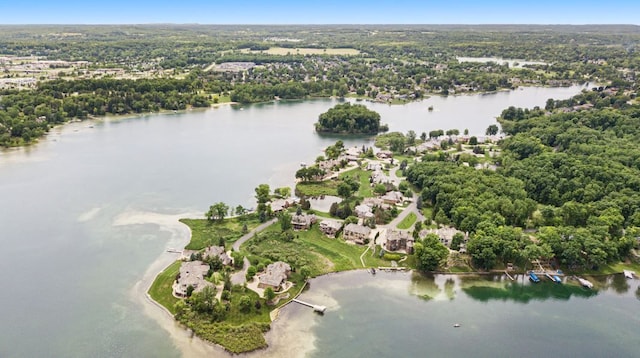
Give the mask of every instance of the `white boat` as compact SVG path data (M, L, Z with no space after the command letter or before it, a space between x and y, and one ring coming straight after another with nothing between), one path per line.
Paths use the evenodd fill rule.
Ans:
M635 272L633 271L627 270L623 270L624 276L629 279L633 279L635 275Z
M589 281L585 279L581 278L577 278L580 283L582 286L590 289L593 288L593 284Z

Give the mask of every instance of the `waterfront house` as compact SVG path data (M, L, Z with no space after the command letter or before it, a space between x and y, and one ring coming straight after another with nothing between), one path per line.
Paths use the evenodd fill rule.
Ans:
M338 230L342 227L342 223L338 221L334 220L324 220L320 222L319 227L321 232L330 237L335 237L336 234Z
M188 261L182 263L180 267L178 279L176 281L172 286L174 295L180 297L186 297L189 285L193 287L193 292L199 292L206 286L210 284L205 278L209 270L209 266L201 261Z
M409 235L408 231L405 231L389 229L386 233L386 240L385 249L388 251L404 251L408 254L412 253L413 249L414 239Z
M368 239L371 232L371 229L368 227L352 223L346 225L343 231L343 236L345 240L353 241L358 244L364 244L365 240Z
M292 226L294 230L308 230L311 226L313 224L317 221L316 216L313 214L307 214L303 213L301 214L292 216L291 221Z
M275 291L280 291L284 286L291 271L290 265L282 261L278 261L267 266L263 274L258 275L258 287L264 289L270 287Z
M206 248L204 253L204 257L218 257L222 263L222 264L226 266L230 266L233 262L232 258L228 256L223 246L211 246Z
M276 200L275 200L270 203L271 210L274 214L275 213L281 212L288 208L295 203L293 199L278 199Z

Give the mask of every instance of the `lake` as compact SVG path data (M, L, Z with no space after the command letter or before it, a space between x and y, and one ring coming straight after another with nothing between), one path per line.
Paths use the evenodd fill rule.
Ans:
M312 127L319 114L336 104L336 99L303 100L245 106L222 106L211 110L105 119L70 124L56 128L38 144L30 147L3 151L0 155L0 244L3 250L0 302L0 357L117 357L150 356L158 357L197 356L196 343L179 335L182 331L145 302L143 291L156 273L176 257L164 250L186 244L187 230L175 221L180 217L202 217L209 205L221 201L231 205L254 206L253 191L259 183L268 183L272 188L291 185L300 162L313 162L323 148L336 141L336 137L316 135ZM361 102L379 113L392 132L414 130L419 133L437 129L469 129L471 135L482 135L504 108L543 106L548 98L563 99L578 93L583 86L563 88L532 88L481 95L437 97L400 106ZM299 327L308 341L317 335L317 342L325 342L322 333L329 320L313 323L296 317L296 308L287 308L271 333L272 342L289 327ZM339 137L348 145L369 145L372 139ZM396 311L384 308L375 315L391 315ZM329 313L325 318L340 314L344 302L338 311ZM383 295L379 299L394 300L395 295ZM605 308L597 304L592 308L606 313ZM486 306L499 305L503 302L486 302Z

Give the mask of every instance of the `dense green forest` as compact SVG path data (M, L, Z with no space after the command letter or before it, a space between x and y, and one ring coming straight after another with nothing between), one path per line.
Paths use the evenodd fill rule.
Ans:
M500 143L503 153L498 159L501 166L497 172L486 170L480 171L451 162L421 162L407 169L407 180L422 189L421 198L433 205L434 220L439 223L452 225L471 234L467 250L477 266L491 268L501 262L523 262L538 257L555 258L560 264L577 269L590 269L626 258L640 234L640 151L637 144L640 139L640 106L627 104L624 95L606 95L603 90L582 93L568 101L549 101L547 110L538 109L530 110L511 108L504 111L500 120L504 132L509 136ZM600 107L587 110L567 112L566 105L601 103ZM525 235L522 229L537 229L534 235ZM603 102L611 103L607 108L602 106Z

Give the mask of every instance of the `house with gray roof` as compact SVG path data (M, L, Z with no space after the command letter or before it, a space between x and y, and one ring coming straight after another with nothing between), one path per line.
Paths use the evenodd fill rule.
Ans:
M346 240L352 241L358 244L364 244L365 240L368 239L371 232L371 229L368 227L352 223L346 225L343 231L343 238Z
M296 215L298 214L292 216L291 221L292 226L294 230L308 230L317 220L316 216L313 214L307 214L303 213L299 215Z
M280 291L284 286L291 271L290 265L282 261L278 261L267 266L263 274L258 275L258 287L263 289L269 287L276 291Z
M228 256L223 246L210 246L205 249L204 253L204 257L218 257L222 263L224 265L228 266L232 264L233 262L232 258Z
M342 228L342 222L341 222L334 220L327 219L320 222L319 227L320 231L324 233L326 235L330 237L335 238L336 232Z
M357 217L362 218L369 218L375 216L372 212L372 208L371 207L367 205L361 204L362 205L357 205L354 209L354 211Z
M408 231L396 230L390 229L386 231L385 249L388 251L403 251L410 255L413 251L413 248L415 239L411 236L410 236Z
M209 266L201 261L189 261L181 263L180 272L178 278L172 287L173 289L173 294L178 297L186 297L189 285L193 287L193 292L199 292L206 286L211 284L205 278L210 268Z

